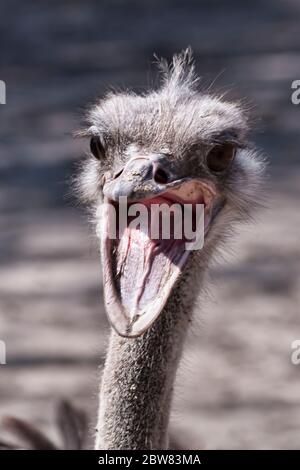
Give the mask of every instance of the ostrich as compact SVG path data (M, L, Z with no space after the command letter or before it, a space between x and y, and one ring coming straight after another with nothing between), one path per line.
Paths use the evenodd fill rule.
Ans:
M241 106L200 91L190 49L174 56L171 64L161 61L162 82L160 88L140 95L130 92L108 94L90 110L85 127L77 135L90 138L90 151L82 166L76 185L82 199L91 209L97 230L102 261L105 306L112 327L99 395L99 408L95 449L149 450L168 448L168 425L175 377L188 328L192 320L194 307L202 291L207 269L212 260L231 236L237 223L249 220L253 211L259 206L259 195L264 172L264 159L248 142L248 119ZM128 211L135 202L140 202L149 209L154 204L177 203L204 206L204 246L199 250L188 251L183 239L157 240L138 227L121 229L116 240L110 240L111 208L121 211L120 197L126 197ZM22 422L21 430L26 436L26 428ZM20 428L17 421L12 421L14 428ZM30 431L33 442L37 433Z
M185 337L207 268L211 260L226 239L230 237L237 222L247 220L258 204L258 195L264 167L263 160L255 149L247 142L248 120L241 106L200 91L191 52L187 50L174 56L171 65L161 60L162 83L159 89L138 95L132 92L110 93L92 108L88 115L88 125L79 134L90 138L90 155L83 165L80 180L81 196L92 208L99 238L103 270L104 295L107 314L112 326L100 390L98 419L95 449L166 449L168 445L168 425L175 375L182 352ZM137 200L149 208L154 203L162 204L169 201L192 204L201 203L205 208L205 241L202 250L187 251L183 242L166 241L161 245L142 230L127 227L114 242L108 235L111 214L108 209L99 210L103 205L120 209L120 196L127 198L128 209Z

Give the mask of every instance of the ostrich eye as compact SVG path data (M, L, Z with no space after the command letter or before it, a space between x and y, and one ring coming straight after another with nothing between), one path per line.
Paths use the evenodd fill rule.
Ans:
M208 154L206 160L207 165L210 170L214 172L221 172L225 170L229 167L235 156L236 151L235 147L231 144L227 143L222 145L216 145Z
M90 141L90 148L91 152L96 159L100 160L104 158L105 154L105 152L103 144L101 142L100 138L96 136L93 136Z

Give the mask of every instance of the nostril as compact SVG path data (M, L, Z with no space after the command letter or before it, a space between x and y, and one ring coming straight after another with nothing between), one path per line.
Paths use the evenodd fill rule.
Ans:
M119 172L114 173L113 178L113 179L117 179L123 172L123 168L118 171Z
M162 168L158 167L154 169L154 173L153 177L155 182L159 184L167 184L168 180L168 176L166 172Z

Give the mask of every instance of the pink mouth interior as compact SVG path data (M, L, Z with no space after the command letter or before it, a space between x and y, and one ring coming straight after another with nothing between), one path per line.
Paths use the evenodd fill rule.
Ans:
M134 228L127 227L120 236L119 242L117 246L117 265L116 272L118 280L118 288L122 304L126 311L130 312L130 316L133 321L139 316L144 314L152 301L156 298L167 285L170 278L174 270L178 269L181 271L188 257L185 248L186 239L174 239L174 225L171 223L170 239L152 239L150 233L146 233L142 230ZM166 204L171 205L179 201L168 197L161 196L142 202L146 207L150 209L152 204ZM151 218L149 209L149 228ZM191 205L191 200L187 202Z
M174 235L174 226L171 222L171 231L170 236L167 240L160 236L154 239L149 231L151 225L152 205L166 204L171 205L175 203L192 205L193 211L197 204L205 204L205 229L209 227L211 200L205 185L202 185L197 194L197 199L190 196L190 191L186 198L177 193L183 189L172 190L157 197L137 202L144 204L148 211L148 229L130 226L130 218L128 224L118 235L116 240L109 240L106 236L102 241L102 252L104 264L104 279L106 308L111 322L120 335L127 336L139 336L150 326L160 313L167 301L174 286L184 267L191 252L186 249L186 240L183 235L179 240ZM108 225L109 216L103 218ZM191 186L186 186L189 191ZM108 227L104 231L109 232ZM115 207L120 207L116 203Z

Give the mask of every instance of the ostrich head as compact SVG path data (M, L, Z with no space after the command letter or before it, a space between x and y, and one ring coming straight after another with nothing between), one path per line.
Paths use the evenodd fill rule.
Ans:
M257 204L263 163L257 152L247 143L248 123L244 111L240 106L200 91L190 51L174 56L171 66L161 62L162 82L160 89L139 95L132 92L120 93L110 93L92 108L88 116L88 127L80 133L90 137L90 152L80 178L82 196L92 204L101 242L105 302L109 319L116 331L122 336L138 336L148 329L162 311L169 297L188 276L194 285L199 270L203 269L216 246L230 233L235 222L247 219ZM138 227L134 228L127 227L119 232L116 240L111 240L108 234L112 215L110 209L120 210L120 196L126 197L127 210L134 203L139 202L149 209L155 204L190 204L193 210L196 204L204 205L204 246L198 250L187 250L184 238L167 240L153 239L148 232Z

